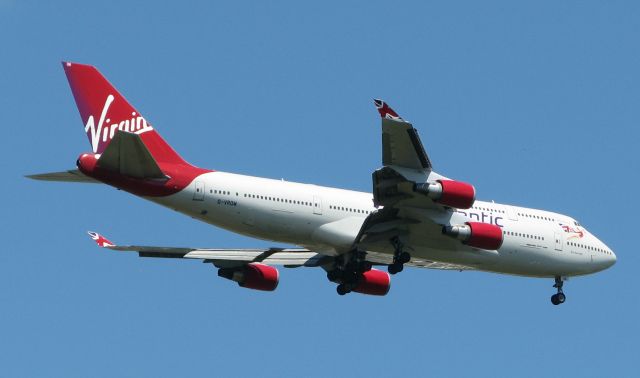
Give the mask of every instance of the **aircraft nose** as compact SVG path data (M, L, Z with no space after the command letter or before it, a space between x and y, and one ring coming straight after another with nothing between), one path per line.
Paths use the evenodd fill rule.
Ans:
M617 259L617 257L614 252L610 250L610 255L607 255L608 259L609 267L614 265L616 263Z
M606 247L606 249L607 253L603 256L601 256L600 260L600 264L603 270L609 268L615 264L617 260L617 256L615 254L610 248Z

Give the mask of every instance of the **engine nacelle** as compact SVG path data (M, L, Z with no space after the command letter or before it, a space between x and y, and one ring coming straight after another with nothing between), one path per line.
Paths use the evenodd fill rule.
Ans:
M482 249L491 250L496 250L500 248L503 242L503 233L501 227L491 224L476 222L468 222L463 225L449 226L443 228L442 233L462 241L463 244Z
M353 291L364 294L382 296L386 295L390 289L391 280L389 273L375 269L372 269L363 273L358 284L353 290Z
M279 281L279 272L276 268L266 265L258 263L251 263L239 268L220 268L218 271L218 276L237 282L242 287L256 290L267 291L272 291L277 288Z
M475 201L475 188L470 184L458 181L448 180L438 180L432 183L415 184L414 189L416 192L423 193L436 202L446 206L462 209L467 209L472 207Z

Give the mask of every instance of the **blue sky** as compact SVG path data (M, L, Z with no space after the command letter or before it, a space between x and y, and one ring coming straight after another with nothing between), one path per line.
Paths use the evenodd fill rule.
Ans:
M189 2L47 2L0 0L0 38L3 60L0 72L1 167L4 175L0 285L0 375L5 376L383 376L541 376L631 376L636 374L640 311L636 233L640 104L640 8L637 2L407 2L396 6L388 2ZM567 303L556 308L549 303L553 281L470 272L445 272L411 269L395 277L390 294L382 298L353 295L339 298L321 270L284 270L278 290L272 294L245 290L217 277L213 267L195 262L140 258L97 250L84 231L94 229L121 243L218 247L261 247L274 245L213 228L108 187L34 182L21 177L25 174L72 168L78 154L90 149L60 63L63 59L96 65L188 161L211 169L370 191L370 173L380 165L380 124L371 98L382 97L416 126L438 172L475 184L479 198L562 212L577 218L617 253L618 265L597 275L572 279L566 285Z

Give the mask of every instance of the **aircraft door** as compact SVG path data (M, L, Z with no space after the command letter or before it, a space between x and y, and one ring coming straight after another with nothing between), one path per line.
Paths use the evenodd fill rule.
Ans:
M313 199L313 213L318 215L322 215L322 201L320 197L318 196L314 196Z
M193 200L198 201L203 201L204 199L204 193L205 189L204 187L204 183L200 181L196 181L195 184L195 188Z
M555 250L560 251L564 250L563 249L563 238L561 233L556 233L558 232L554 233L555 245Z

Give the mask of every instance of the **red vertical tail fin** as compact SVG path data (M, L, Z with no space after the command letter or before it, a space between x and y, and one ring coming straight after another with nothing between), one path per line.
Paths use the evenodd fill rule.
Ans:
M64 69L88 136L93 152L101 155L118 130L134 133L139 135L152 155L159 163L182 164L187 164L162 138L146 120L113 86L95 67L77 63L63 62Z

